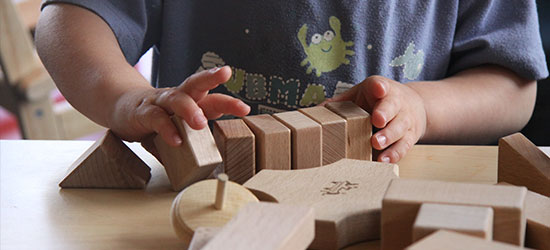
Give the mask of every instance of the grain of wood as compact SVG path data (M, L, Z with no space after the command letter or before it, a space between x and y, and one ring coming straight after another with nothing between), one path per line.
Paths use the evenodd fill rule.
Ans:
M305 115L297 111L290 111L275 114L272 116L291 130L292 152L292 169L302 169L322 166L322 130L321 125L316 122Z
M243 118L243 119L256 136L256 173L263 169L272 169L291 170L291 133L289 129L270 115L264 114L262 115L248 116Z
M475 237L459 233L442 230L440 230L406 248L408 250L439 250L443 249L450 250L476 249L493 250L519 250L524 248L509 244L493 241L489 241Z
M215 140L224 162L224 172L228 175L230 180L242 184L256 173L255 142L255 136L242 119L232 119L230 120L219 120L214 122L214 128L213 133Z

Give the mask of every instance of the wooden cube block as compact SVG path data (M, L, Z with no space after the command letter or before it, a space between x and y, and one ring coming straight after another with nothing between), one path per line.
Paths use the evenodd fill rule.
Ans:
M66 188L144 188L150 179L150 168L121 141L111 130L107 130L105 134L99 139L78 158L69 168L69 174L59 183L59 187Z
M412 243L412 226L422 203L454 204L492 207L494 214L493 239L499 241L515 244L519 246L523 246L526 222L525 217L525 198L527 191L525 187L499 186L482 184L460 183L433 181L416 180L394 179L390 184L385 194L382 204L382 249L402 249Z
M234 249L249 250L264 249L268 250L299 249L306 249L310 244L314 237L314 211L311 207L295 206L272 203L249 203L234 217L204 246L203 250Z
M343 158L346 158L348 145L346 141L347 135L347 121L326 108L321 106L316 106L314 107L299 109L299 111L319 123L322 127L322 133L323 137L322 140L323 144L322 148L323 152L323 165L329 164L337 161Z
M327 103L325 107L347 120L347 143L348 145L347 158L362 160L372 160L372 148L371 144L372 128L370 114L351 101L347 101L345 102L335 102Z
M207 178L218 165L222 162L222 158L218 150L212 134L208 127L200 130L194 130L178 116L171 116L172 120L176 127L182 140L182 144L177 147L173 147L165 143L163 139L158 135L154 137L154 142L159 154L171 184L173 190L178 191L200 180Z
M292 144L292 169L302 169L322 166L322 130L321 125L298 111L290 111L274 114L273 116L291 130Z
M230 180L242 184L252 177L255 173L255 136L242 119L233 119L231 120L219 120L214 122L213 135L224 162L224 172L228 175Z
M441 229L462 233L482 238L486 240L492 240L493 220L493 208L487 207L452 205L429 203L424 203L421 206L413 226L413 243Z
M527 220L526 239L525 246L537 249L550 249L550 198L531 191L528 191L526 198L526 214Z
M550 197L550 158L530 141L520 133L515 134L499 139L498 168L498 181L526 187L530 190Z
M263 115L248 116L243 118L243 119L256 136L256 170L257 172L263 169L272 169L291 170L291 133L289 129L270 115L262 114Z
M475 237L459 233L442 230L440 230L406 248L408 250L457 250L472 249L495 250L519 250L524 248L509 244L493 241L489 241Z

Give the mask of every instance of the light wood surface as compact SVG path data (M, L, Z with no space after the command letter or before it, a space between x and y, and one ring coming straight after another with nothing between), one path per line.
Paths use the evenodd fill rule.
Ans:
M315 210L316 228L314 241L311 247L315 249L336 249L361 241L378 239L380 234L380 217L381 201L390 180L397 177L398 165L348 159L343 159L334 163L316 168L288 171L266 170L261 171L243 185L253 191L257 190L268 194L276 199L279 203L306 206L312 206Z
M151 177L150 168L125 145L120 138L113 134L111 130L109 130L99 139L76 160L68 169L68 174L59 184L60 187L67 188L144 188Z
M493 210L489 207L465 206L428 203L423 203L420 208L417 216L413 225L413 243L441 229L462 233L492 241L493 219Z
M409 250L440 250L444 249L449 250L480 249L487 250L519 250L524 248L509 244L505 244L500 242L483 240L479 238L459 233L441 230L423 239L406 249Z
M254 250L258 249L271 250L278 250L291 249L295 250L306 249L310 244L314 237L314 210L310 207L303 207L272 203L261 203L249 203L230 221L204 246L203 250L218 250L225 249Z
M200 227L195 230L193 237L190 244L188 248L188 250L199 250L203 248L221 229L220 227Z
M498 181L526 187L530 190L550 197L550 157L540 150L530 141L520 133L515 134L499 139L498 176Z
M372 128L370 114L349 100L345 102L335 102L327 103L325 107L347 120L347 143L348 145L347 158L362 160L372 160L372 148L371 144Z
M290 111L274 114L273 117L275 118L286 126L291 130L292 152L292 169L304 169L322 166L322 132L321 125L305 115L298 111Z
M171 118L177 129L182 141L181 145L177 147L172 147L165 142L160 135L155 135L154 142L171 183L174 190L178 191L200 180L206 179L223 160L219 152L212 134L208 127L198 130L194 130L185 122L177 116L172 116Z
M291 170L291 133L289 129L270 115L262 114L263 115L246 116L243 119L256 136L256 170L257 172L263 169L272 169Z
M173 192L164 169L156 159L135 142L126 144L151 168L152 178L144 190L125 190L61 189L57 186L59 182L67 173L67 168L95 142L91 141L68 141L0 140L0 249L6 250L17 249L184 249L185 244L177 238L170 221L170 209L177 192ZM490 183L496 183L497 147L461 146L435 146L415 145L404 161L399 163L402 177L405 171L427 178L448 180L449 175L443 171L455 173L463 181ZM480 150L486 153L476 155ZM365 242L359 245L370 245Z
M522 246L524 242L524 236L526 223L525 218L525 197L528 189L521 187L480 184L417 180L393 179L390 184L384 196L382 203L382 249L402 249L412 243L412 227L421 203L454 204L458 205L491 206L494 212L493 239Z
M347 138L347 124L346 120L337 115L325 107L319 106L300 109L298 110L303 113L320 124L322 127L322 133L323 137L322 140L323 144L322 148L323 154L323 166L337 161L346 157L347 153L348 145L346 142Z
M531 191L528 191L526 198L526 212L527 224L525 244L528 247L538 249L550 249L550 198Z
M255 155L255 136L242 119L231 119L229 120L219 120L214 122L213 135L219 150L222 156L224 167L224 172L228 175L230 180L240 184L251 178L255 173L256 160Z

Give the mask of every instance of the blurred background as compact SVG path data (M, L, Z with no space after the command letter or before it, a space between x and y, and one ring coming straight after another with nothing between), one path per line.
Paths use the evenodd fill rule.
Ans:
M57 90L35 54L32 41L32 36L40 11L41 0L0 0L0 60L1 64L0 73L0 139L78 139L95 140L106 129L87 119L71 107ZM539 81L536 104L534 114L527 125L521 132L538 146L550 146L550 79ZM543 43L548 63L550 52L550 0L537 0L540 28ZM150 79L151 65L151 53L147 52L135 67L147 78Z

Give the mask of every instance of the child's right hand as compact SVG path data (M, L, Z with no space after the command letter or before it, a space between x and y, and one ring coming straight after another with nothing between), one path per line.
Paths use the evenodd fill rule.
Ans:
M160 135L169 145L176 146L180 145L182 141L175 126L170 119L171 114L181 116L193 129L201 129L207 126L207 119L217 119L224 114L231 114L237 116L246 116L250 111L250 107L240 100L231 96L220 94L208 94L209 90L216 88L220 84L227 82L231 75L231 69L227 66L204 71L192 75L177 87L160 89L141 88L122 94L116 104L114 112L108 125L122 139L130 141L142 141L154 132Z

